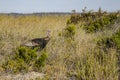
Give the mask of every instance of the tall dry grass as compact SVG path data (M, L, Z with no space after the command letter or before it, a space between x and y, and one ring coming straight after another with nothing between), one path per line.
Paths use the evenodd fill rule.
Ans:
M116 80L118 79L118 75L117 71L118 67L117 64L117 60L116 49L113 48L109 50L108 54L104 53L104 51L97 49L96 48L96 41L101 33L95 34L89 34L85 32L81 27L80 29L80 25L76 25L76 33L74 37L74 40L68 40L64 37L58 35L66 26L66 22L69 17L69 15L64 15L60 16L56 15L40 16L29 15L23 16L16 16L0 15L0 63L0 67L1 73L3 70L1 66L5 59L8 54L14 54L14 50L23 43L30 39L38 37L44 37L46 36L46 32L49 28L51 31L51 39L46 48L47 54L48 54L48 58L46 64L46 66L42 69L42 73L46 74L46 79L55 80ZM108 35L103 35L106 36Z

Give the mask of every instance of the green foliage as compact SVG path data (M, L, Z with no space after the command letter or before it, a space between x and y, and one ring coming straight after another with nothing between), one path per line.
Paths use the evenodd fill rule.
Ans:
M69 32L72 32L70 31L69 30L69 28L70 28L72 28L68 26L72 24L74 24L75 25L79 23L79 22L83 23L81 22L85 23L85 24L83 28L87 31L85 32L90 33L96 32L100 30L102 30L106 27L109 27L109 25L114 23L117 18L119 17L119 13L112 13L102 12L101 8L99 8L98 12L92 12L90 11L85 13L81 13L81 15L75 13L74 12L68 20L67 19L68 32L67 34L69 34ZM74 29L73 32L72 34L74 34ZM73 29L70 29L71 30Z
M66 31L66 36L71 37L75 35L76 31L76 26L72 24L70 25L65 29Z
M67 20L67 25L72 24L77 24L79 21L80 23L80 20L81 18L79 14L73 13L70 18L70 19Z
M8 72L16 73L21 72L28 72L30 67L32 67L32 69L34 69L34 65L37 65L38 70L39 69L45 65L45 61L47 57L47 54L45 53L43 53L39 56L37 54L35 49L31 49L26 47L19 47L16 51L16 53L12 55L12 56L7 59L9 60L5 60L7 61L3 64L3 68ZM40 58L37 59L38 56Z
M44 51L43 53L42 51L41 56L39 56L39 57L35 62L35 68L36 66L39 71L41 68L41 67L45 66L45 63L48 56L47 55Z
M112 39L115 44L120 51L120 30L114 35L113 35Z
M19 58L15 59L9 59L3 64L3 68L8 72L17 73L22 71L27 72L28 71L28 67L25 63L24 60L23 60Z
M69 38L73 38L76 32L76 26L72 24L68 26L65 30L65 36Z
M112 39L110 38L105 38L107 37L100 39L97 41L97 45L100 46L98 47L105 51L110 48L114 47L114 43Z
M72 24L76 24L75 25L79 23L80 22L85 22L85 24L84 29L87 30L85 31L89 33L94 32L101 30L105 27L110 24L113 24L115 20L119 17L119 13L107 13L102 11L100 7L98 11L99 12L92 12L90 11L85 13L81 13L81 15L74 13L73 13L69 19L67 21L67 26Z
M115 23L113 22L117 19L117 15L110 13L112 14L107 15L109 16L104 16L99 19L95 21L90 22L87 24L86 25L84 28L86 31L86 32L90 33L91 32L95 32L99 30L101 30L106 26L112 23Z
M71 24L71 20L70 17L67 21L67 25Z
M66 28L65 28L63 32L59 33L59 36L62 36L66 38L74 39L74 35L76 34L76 26L73 24L68 25Z
M85 29L88 33L96 31L95 30L95 26L93 25L88 26L84 27Z
M16 57L18 57L22 59L27 63L31 63L29 62L32 61L37 58L36 50L33 50L29 48L23 47L18 48L18 51L16 53Z
M105 37L107 38L103 38L97 41L97 45L101 48L103 48L103 50L106 50L113 47L116 48L117 48L118 52L120 49L120 29L119 31L110 37L109 38Z

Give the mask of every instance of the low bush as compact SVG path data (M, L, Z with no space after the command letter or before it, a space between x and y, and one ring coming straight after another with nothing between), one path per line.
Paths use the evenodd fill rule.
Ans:
M31 61L35 61L33 60L37 58L37 54L35 49L33 50L29 48L24 47L20 47L20 49L19 47L16 53L16 57L20 57L19 58L24 60L26 63L30 63Z
M14 73L23 72L23 71L26 72L28 71L28 65L26 65L23 59L18 58L16 59L9 59L3 64L3 68L4 68L6 72Z
M23 72L28 72L30 67L32 67L32 69L33 71L35 66L33 65L37 65L37 67L35 68L39 69L43 67L44 64L45 66L45 61L47 58L46 53L42 53L39 57L37 54L36 49L32 49L25 47L19 47L16 51L16 53L11 56L10 55L6 61L2 66L4 68L6 72L16 73Z
M108 51L106 50L115 46L115 45L112 39L110 38L101 38L103 39L99 39L97 42L97 44L99 47L100 48L105 51Z
M103 49L107 48L105 49L112 48L117 48L118 51L120 51L120 29L119 31L111 36L112 37L106 38L108 37L104 38L103 38L97 41L97 44L98 46L103 48Z
M106 26L110 24L113 24L116 18L117 19L117 17L116 17L117 15L111 16L112 14L111 15L103 17L95 21L93 21L88 24L86 24L86 26L84 28L86 31L87 32L89 33L99 31L97 30L101 30Z
M67 25L71 24L75 24L79 23L81 18L79 14L73 13L75 14L70 15L72 16L67 20Z

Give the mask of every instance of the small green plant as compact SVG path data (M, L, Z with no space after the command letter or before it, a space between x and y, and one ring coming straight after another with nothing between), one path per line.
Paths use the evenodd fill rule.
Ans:
M70 17L67 21L67 25L71 24L71 20Z
M68 37L74 38L72 37L75 35L76 31L76 26L73 24L69 25L65 30L66 34L65 32L65 36Z

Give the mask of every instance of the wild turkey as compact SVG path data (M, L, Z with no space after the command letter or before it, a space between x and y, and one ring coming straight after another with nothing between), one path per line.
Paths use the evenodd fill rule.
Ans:
M45 48L50 39L50 30L47 31L47 36L43 38L37 38L30 40L24 44L23 45L23 46L30 47L33 49L37 47L40 49L38 50L41 50Z

